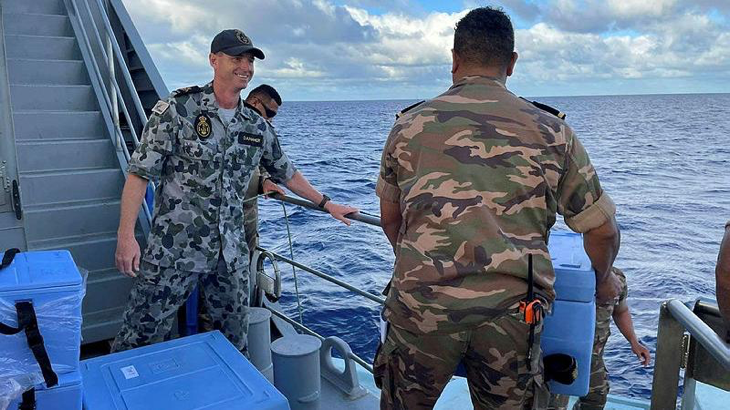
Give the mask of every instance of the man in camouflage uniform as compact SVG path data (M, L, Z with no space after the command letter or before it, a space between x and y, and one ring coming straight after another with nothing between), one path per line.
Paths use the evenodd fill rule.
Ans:
M243 204L244 230L251 258L258 243L258 195L265 193L278 193L284 195L284 190L273 182L263 167L257 167L252 173L250 182L245 195ZM251 91L243 102L245 106L255 111L271 124L282 102L280 95L274 88L266 84L262 84ZM202 292L198 292L198 331L208 331L213 330L213 324L206 310ZM202 288L200 282L197 287Z
M246 235L249 250L252 254L258 244L258 205L257 196L264 193L270 193L274 192L284 195L284 190L274 183L264 169L260 166L252 175L250 183L246 193L244 206L244 228ZM262 84L251 91L245 100L245 104L250 108L254 110L263 118L271 123L278 112L279 107L282 105L282 99L278 92L272 87L266 84Z
M184 303L200 277L207 311L211 316L214 328L221 330L238 349L245 352L248 320L248 276L249 252L243 229L242 201L253 170L261 164L276 181L284 184L295 193L324 207L334 217L349 224L345 216L356 209L331 203L328 198L316 191L296 169L282 150L270 124L241 101L240 94L254 74L254 58L264 59L264 55L241 30L224 30L213 39L209 60L214 72L213 81L202 87L191 87L173 92L169 98L157 103L143 132L141 143L130 160L128 171L129 175L123 191L116 257L117 266L122 273L135 278L121 329L112 346L114 352L161 341L169 332L176 310ZM155 194L155 206L152 225L143 256L134 235L134 227L148 181L159 181Z
M546 306L554 299L554 273L547 247L548 233L559 212L573 230L585 233L585 248L597 272L598 296L605 301L618 295L618 284L607 275L618 250L618 232L614 218L615 206L602 188L585 150L568 126L562 120L513 95L505 87L506 78L512 74L516 58L513 29L507 14L489 7L472 10L456 26L452 59L453 86L447 92L400 115L386 141L376 193L380 197L382 228L394 248L396 262L383 314L390 326L374 361L375 379L381 390L382 409L431 409L460 362L465 364L472 401L476 409L510 409L537 406L534 396L539 392L540 406L546 407L548 396L543 383L539 349L542 322L534 327L534 344L528 345L530 328L517 307L527 294L528 253L534 257L534 287Z
M611 333L610 328L611 318L616 323L617 327L631 345L632 351L644 366L648 366L650 361L650 352L644 345L640 343L635 333L629 307L627 303L628 290L625 274L615 267L611 269L611 274L616 276L621 285L621 291L618 297L606 303L600 303L596 305L596 322L591 365L590 386L588 394L578 399L572 409L577 410L602 410L607 402L607 397L610 389L607 370L603 358L605 346ZM565 395L552 395L549 409L562 410L567 408L569 396Z

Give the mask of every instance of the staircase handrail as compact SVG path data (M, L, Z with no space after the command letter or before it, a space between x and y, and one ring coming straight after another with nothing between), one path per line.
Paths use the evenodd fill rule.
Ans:
M100 85L104 101L111 115L113 108L109 93L106 89L104 79L98 64L94 55L93 49L84 25L76 0L68 0L72 4L74 16L78 19L78 23L83 39L83 44L89 53L93 71ZM119 140L123 141L123 134L118 123L114 125L115 140ZM147 206L142 206L143 211L148 225L151 224L152 219L151 214ZM127 162L131 157L125 143L122 143L120 148L124 157ZM110 78L111 81L117 94L121 96L119 88L115 78ZM90 10L87 0L83 0L90 19L93 23L93 15ZM128 111L125 104L121 104L123 111L128 122L131 123ZM98 31L95 24L93 24L97 35L97 39L100 39ZM130 127L134 140L136 136L132 127ZM103 52L104 47L100 45L102 50ZM100 11L103 15L104 10ZM123 168L123 172L127 175Z
M94 19L88 0L83 0L87 12L97 41L102 54L103 60L107 62L109 72L110 84L118 101L122 101L121 108L127 122L130 126L130 130L135 149L139 144L139 139L135 129L132 125L131 116L124 101L122 93L114 74L114 54L108 53L101 38L101 33ZM143 127L146 125L147 119L135 88L124 60L120 58L121 53L117 54L118 48L118 44L115 37L110 25L107 28L107 37L111 43L117 57L127 86L131 95L139 118ZM111 115L115 116L115 127L119 127L116 103L110 102ZM102 4L97 0L97 4L100 8L100 12L102 19L108 22L106 11ZM127 149L125 152L125 159L129 160L130 156ZM123 134L122 138L118 141L118 145L124 145Z

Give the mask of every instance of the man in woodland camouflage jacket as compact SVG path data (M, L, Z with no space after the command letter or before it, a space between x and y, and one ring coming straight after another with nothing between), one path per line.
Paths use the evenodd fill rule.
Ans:
M403 113L394 125L385 145L376 192L380 198L383 229L394 248L396 262L383 316L391 325L374 361L376 381L381 388L381 409L431 409L460 362L465 364L473 405L478 409L513 409L547 405L539 351L541 322L534 327L534 344L528 345L530 329L518 307L527 295L528 254L534 258L534 282L537 295L547 308L554 298L554 273L547 247L548 235L558 213L563 215L569 227L585 234L585 247L596 271L599 300L609 300L619 293L619 285L609 271L618 250L619 236L614 217L616 207L602 188L585 150L570 128L561 119L510 93L505 86L506 78L512 74L517 57L514 51L514 33L509 17L499 10L484 8L472 10L456 26L453 54L453 86L443 94ZM543 403L533 400L538 392Z

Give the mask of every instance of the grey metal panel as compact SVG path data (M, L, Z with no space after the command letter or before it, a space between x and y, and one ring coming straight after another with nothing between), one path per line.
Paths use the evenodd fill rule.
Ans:
M71 237L101 232L112 232L117 230L120 210L119 201L103 201L81 206L72 206L60 208L50 207L40 207L26 210L25 214L26 222L26 236L28 241L54 238Z
M116 308L84 314L82 325L82 343L91 343L112 338L118 333L122 323L122 315L125 307L123 305Z
M80 112L75 111L44 112L40 111L31 111L27 112L15 112L14 116L15 136L17 140L32 139L57 139L61 138L78 139L94 139L104 136L103 121L101 113L97 111Z
M90 83L83 61L79 60L45 60L23 59L8 59L9 75L11 84L33 84L78 85L89 85Z
M62 169L71 170L94 168L109 168L118 171L113 147L110 139L78 140L67 140L32 140L28 142L19 141L16 145L19 165L25 172L49 171ZM51 156L54 160L49 160Z
M707 384L726 390L730 390L730 371L723 366L714 356L693 337L690 343L689 356L687 370L685 377L691 377L700 382ZM693 312L706 324L719 335L724 334L725 328L716 303L710 304L700 301L696 305Z
M64 15L66 14L66 10L62 0L3 0L3 13L34 13L47 14Z
M50 59L71 60L77 60L82 58L74 37L61 37L18 35L6 35L7 58L14 58Z
M26 250L24 231L22 227L18 227L16 228L5 228L0 230L0 249L5 250L11 248L18 248L22 250ZM12 213L7 212L3 214L12 215Z
M21 34L41 36L73 36L73 32L68 17L64 15L30 14L11 14L5 13L5 34Z
M117 308L125 306L127 301L132 284L131 278L125 276L115 269L111 269L99 272L90 272L87 283L87 293L84 299L82 311L86 312L101 311Z
M69 110L90 111L98 109L97 103L91 85L11 85L11 95L14 109L21 110Z
M91 235L81 236L76 238L50 239L43 238L29 243L29 248L35 250L47 250L63 248L70 251L77 265L90 271L95 271L107 269L114 267L114 255L116 247L116 231Z
M41 205L77 201L87 201L97 199L119 198L123 179L120 169L111 169L103 169L83 171L70 171L51 173L25 174L21 176L22 197L26 203ZM118 214L114 219L118 222Z

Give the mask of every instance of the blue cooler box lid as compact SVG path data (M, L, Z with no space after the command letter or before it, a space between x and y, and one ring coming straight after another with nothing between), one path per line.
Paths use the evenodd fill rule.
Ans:
M150 410L169 409L184 410L207 409L243 409L282 410L289 409L288 401L219 331L213 331L82 361L81 365L84 387L84 409L91 410L113 409L136 410Z
M558 300L585 302L591 302L595 295L595 274L590 261L584 249L582 236L578 233L563 231L552 231L549 238L548 249L551 256L553 267L555 271L556 279L554 287Z
M0 294L5 291L16 291L81 285L82 277L70 253L64 249L57 251L34 251L18 253L11 264L0 271ZM4 256L4 252L0 254L0 259Z

